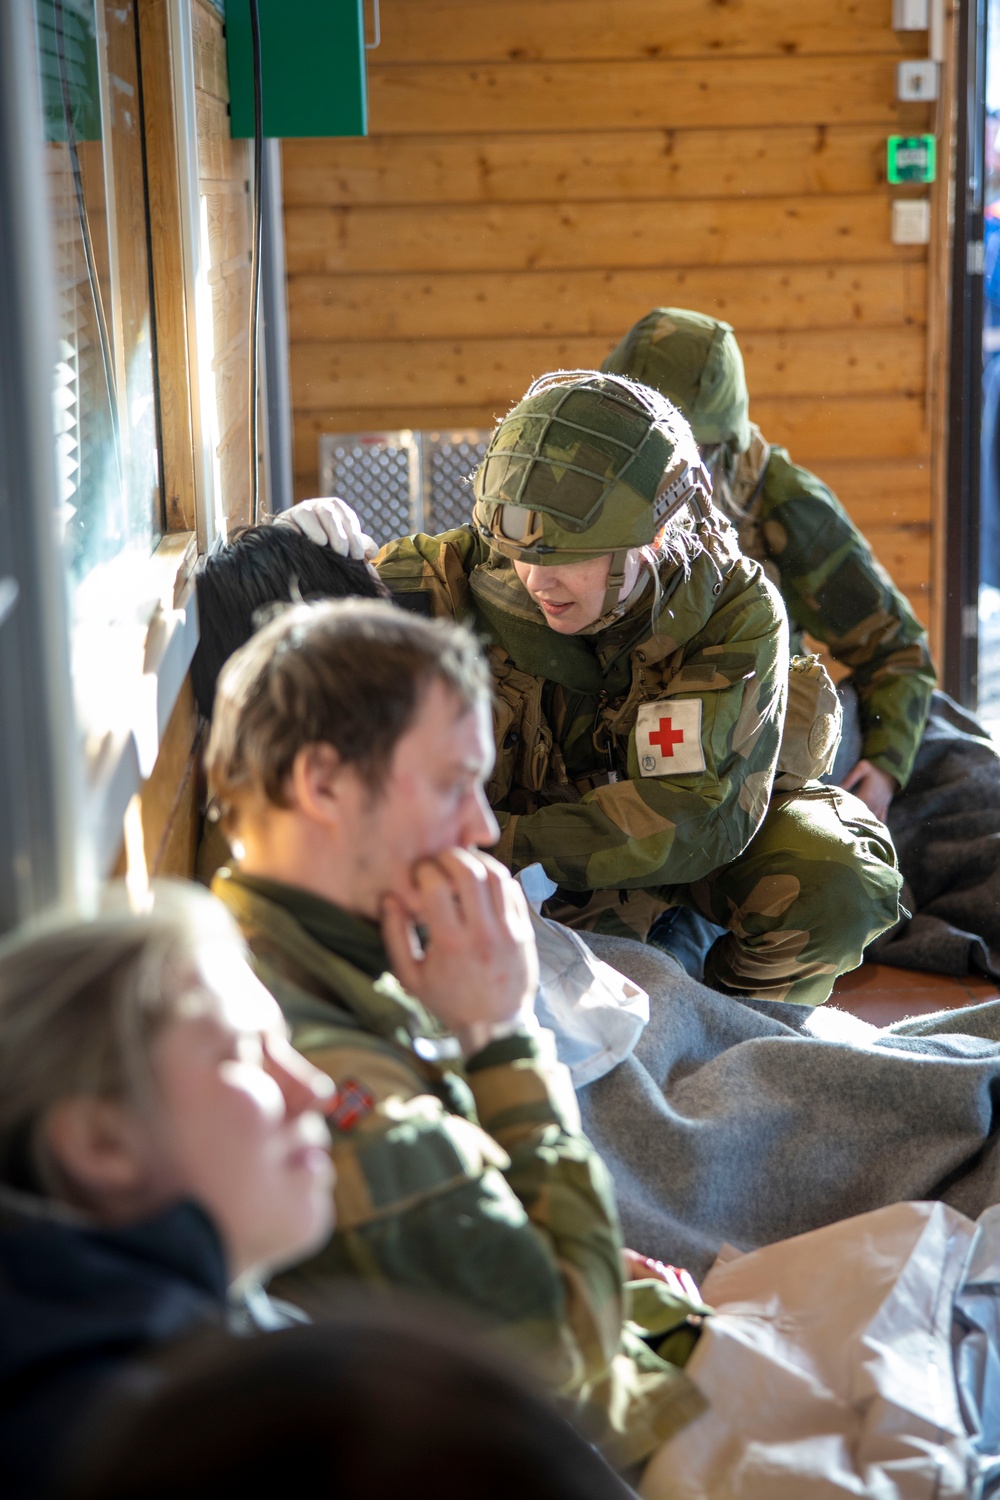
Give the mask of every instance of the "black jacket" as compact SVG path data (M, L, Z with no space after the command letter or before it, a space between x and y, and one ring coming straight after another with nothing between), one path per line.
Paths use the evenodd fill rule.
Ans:
M226 1268L220 1241L205 1214L193 1204L180 1204L151 1221L120 1229L103 1229L34 1196L0 1190L0 1496L12 1500L43 1494L71 1451L86 1442L89 1414L100 1406L117 1380L177 1340L197 1332L230 1328ZM262 1295L250 1313L243 1307L241 1332L288 1322Z

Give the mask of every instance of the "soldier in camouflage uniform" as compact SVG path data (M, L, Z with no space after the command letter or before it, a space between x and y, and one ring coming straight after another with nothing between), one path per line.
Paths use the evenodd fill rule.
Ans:
M743 551L760 561L782 594L792 630L792 650L797 650L803 632L826 644L832 656L850 668L859 706L862 757L843 780L884 820L893 793L907 784L926 721L935 679L926 634L831 491L814 475L794 465L784 449L770 445L749 419L749 400L741 354L729 324L682 309L658 308L639 321L605 360L602 368L632 378L658 390L685 414L713 477L715 501L736 524Z
M501 866L468 852L498 835L481 786L492 759L487 673L474 643L463 632L410 617L384 603L298 605L267 625L228 662L220 679L207 761L209 783L226 826L242 845L239 865L218 875L212 887L245 932L257 972L281 1004L296 1046L338 1084L330 1125L337 1230L324 1250L274 1283L284 1295L318 1313L356 1280L463 1307L533 1362L553 1388L574 1399L591 1435L617 1465L638 1464L705 1405L682 1369L706 1312L690 1279L633 1264L626 1276L611 1179L581 1130L571 1078L534 1018L535 948L522 894ZM425 947L418 962L409 922L419 921Z
M496 852L515 872L539 861L559 889L547 912L573 925L644 938L663 910L684 904L727 929L706 961L706 982L731 993L819 1005L838 975L858 965L866 944L897 919L899 881L890 835L856 798L810 779L832 755L836 735L829 715L810 716L776 783L789 668L784 614L759 565L741 555L733 528L713 509L690 429L669 402L625 380L579 371L544 377L499 425L475 481L474 524L436 537L417 535L387 545L375 560L381 577L400 601L472 623L487 643L495 683L497 764L487 791L503 832ZM572 569L602 580L589 616L573 598Z

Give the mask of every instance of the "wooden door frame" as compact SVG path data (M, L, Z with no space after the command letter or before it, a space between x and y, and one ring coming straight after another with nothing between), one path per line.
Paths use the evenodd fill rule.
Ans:
M954 147L951 173L950 302L947 391L945 483L940 511L939 560L943 687L960 702L975 709L978 677L978 632L980 453L982 359L984 212L984 138L986 35L986 0L960 0L955 19Z

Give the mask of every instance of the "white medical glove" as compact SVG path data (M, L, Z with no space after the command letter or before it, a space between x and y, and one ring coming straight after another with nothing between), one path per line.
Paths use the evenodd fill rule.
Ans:
M275 517L273 524L291 526L318 546L328 546L339 555L360 560L368 560L375 557L379 548L373 538L362 531L360 521L354 510L342 499L335 497L321 497L303 501Z

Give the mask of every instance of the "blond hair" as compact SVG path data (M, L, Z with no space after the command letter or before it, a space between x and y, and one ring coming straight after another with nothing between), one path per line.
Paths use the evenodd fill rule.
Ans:
M140 915L126 911L123 894L112 887L105 900L109 910L95 920L45 925L0 945L0 1183L17 1188L60 1195L60 1175L47 1150L42 1127L47 1114L60 1099L82 1095L140 1103L152 1088L152 1052L155 1041L191 989L186 977L201 942L223 939L242 952L242 941L222 905L198 888L164 882L154 886L153 909Z

